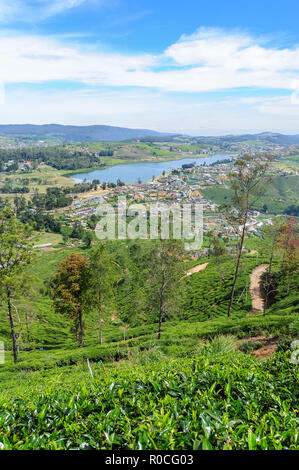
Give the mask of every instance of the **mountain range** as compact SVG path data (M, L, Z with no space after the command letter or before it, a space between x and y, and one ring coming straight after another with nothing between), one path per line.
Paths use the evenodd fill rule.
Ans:
M0 136L45 140L54 139L63 142L80 142L113 141L121 141L135 139L142 139L155 137L160 140L166 137L171 140L180 134L164 133L147 129L135 129L103 125L76 126L72 125L48 124L41 125L23 124L9 124L7 125L0 125ZM232 135L218 136L202 136L196 137L184 136L187 138L195 139L199 142L204 143L224 143L241 142L251 140L283 145L294 145L299 144L299 134L295 135L289 135L278 133L266 132L255 134Z
M64 142L80 142L103 141L119 141L153 136L162 137L170 134L144 129L134 129L102 125L79 126L52 124L39 125L25 124L11 124L9 125L0 125L0 135L4 136L17 137L27 136L30 137L40 137L41 140L52 138L58 139Z

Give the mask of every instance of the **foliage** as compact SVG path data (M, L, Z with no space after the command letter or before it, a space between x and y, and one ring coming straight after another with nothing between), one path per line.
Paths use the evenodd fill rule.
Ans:
M173 308L178 309L177 296L181 284L179 282L184 273L182 258L184 252L182 243L172 240L161 240L154 244L148 260L149 266L148 273L149 275L146 289L149 293L150 307L157 315L158 323L158 339L160 338L162 322L166 320Z
M55 384L42 394L37 395L28 393L12 400L5 396L1 397L0 426L0 445L2 449L114 449L196 449L208 449L277 450L298 448L298 419L295 412L298 396L296 384L297 366L289 362L289 354L281 353L262 363L240 354L211 362L203 356L193 360L183 360L159 364L150 363L149 367L110 371L107 378L98 370L93 383L77 384L71 388Z
M254 201L258 199L266 192L265 181L265 175L268 168L271 156L269 155L245 155L241 158L238 158L234 163L232 171L230 175L230 182L233 193L231 204L225 204L220 208L226 221L229 223L238 238L238 254L236 260L228 310L228 316L230 316L232 308L237 280L239 272L240 264L244 242L247 229L247 224L250 212L253 208Z
M57 272L52 282L52 294L56 311L65 314L74 320L77 342L79 347L83 347L83 314L87 307L86 298L90 280L90 263L88 259L79 254L71 254L64 260L60 264Z
M235 338L231 335L216 335L206 347L205 351L208 357L214 357L218 355L227 354L233 352L236 348L236 343Z
M105 310L113 305L113 277L112 260L104 244L96 245L90 252L89 251L91 276L90 281L90 290L89 292L91 304L97 308L98 314L99 332L100 344L102 344L102 323L103 319L102 317L104 310Z
M6 206L4 210L0 210L0 299L4 300L7 306L7 312L10 324L11 335L13 347L14 361L16 364L18 355L18 343L15 328L15 322L13 312L13 306L12 301L14 297L13 293L20 288L20 277L25 265L30 263L33 257L33 251L32 228L28 225L21 224L13 213L10 206Z

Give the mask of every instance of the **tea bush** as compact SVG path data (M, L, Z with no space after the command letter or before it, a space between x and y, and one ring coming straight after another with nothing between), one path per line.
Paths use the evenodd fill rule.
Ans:
M73 384L72 388L62 385L53 387L40 394L31 393L11 399L4 396L0 400L0 449L78 449L82 448L99 449L220 449L278 450L298 448L298 420L295 409L298 405L298 366L289 362L290 354L281 352L262 363L242 353L235 352L230 356L210 362L204 355L195 360L166 361L143 368L136 367L124 370L109 370L108 375L80 384Z

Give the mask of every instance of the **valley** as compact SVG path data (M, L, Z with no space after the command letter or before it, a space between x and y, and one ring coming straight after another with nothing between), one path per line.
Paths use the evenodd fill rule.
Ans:
M147 163L147 150L137 163L123 163L123 156L108 157L105 168L81 175L61 167L66 158L64 146L56 153L52 146L49 155L39 146L25 167L18 150L15 159L7 168L7 148L3 148L0 181L1 214L0 219L0 340L4 343L5 361L0 367L0 442L1 449L191 449L195 450L226 449L294 449L298 447L296 410L298 372L296 363L292 362L292 344L298 337L298 168L290 156L274 155L268 160L268 153L234 154L230 159L223 154L193 155L193 144L184 143L183 158L169 160L169 155L160 163ZM97 210L99 203L110 204L118 214L120 196L129 204L142 204L144 211L143 223L149 235L151 224L150 212L153 204L162 204L161 218L175 203L182 208L184 204L203 206L203 246L191 252L181 240L163 240L162 229L158 224L158 239L126 238L99 241L95 230L100 220ZM250 206L245 216L236 196L241 187L233 186L253 170L258 163L265 165L260 182L261 192L248 200ZM85 144L84 158L91 157L96 144ZM77 149L67 153L72 161L81 161ZM132 214L126 216L126 226L135 221ZM238 165L247 165L246 172L237 173ZM80 287L80 296L74 288L72 275ZM190 228L195 229L196 221L192 211ZM159 148L169 145L161 140ZM175 221L170 218L170 232ZM26 156L32 151L25 147Z

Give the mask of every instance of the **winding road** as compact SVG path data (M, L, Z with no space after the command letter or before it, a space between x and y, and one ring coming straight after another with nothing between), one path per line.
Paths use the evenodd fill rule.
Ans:
M206 269L206 268L209 263L208 262L201 264L197 265L189 270L184 277L189 276L193 274L203 270Z
M250 315L258 313L263 312L264 304L264 300L262 295L261 290L260 284L262 275L265 273L268 265L267 264L263 264L258 266L254 269L250 275L250 288L249 288L252 301L252 308L249 313ZM200 271L205 270L209 262L200 264L187 271L187 272L183 278L184 278Z
M264 274L266 270L268 265L264 264L261 265L256 267L252 272L250 276L250 293L252 301L252 309L249 314L255 314L263 311L264 305L264 300L262 296L261 291L260 284L262 275Z

